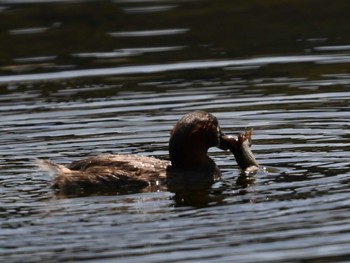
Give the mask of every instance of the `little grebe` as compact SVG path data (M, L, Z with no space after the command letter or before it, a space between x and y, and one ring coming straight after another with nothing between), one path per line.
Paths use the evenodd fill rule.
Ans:
M133 189L140 189L157 185L166 186L170 189L176 189L179 187L196 186L200 188L210 186L220 175L220 171L213 160L207 154L208 149L215 146L224 150L231 150L242 170L255 170L259 166L250 150L251 132L239 135L237 139L231 136L222 134L216 117L209 113L202 111L195 111L187 114L174 125L169 143L170 162L151 157L132 155L102 155L75 161L66 166L53 163L47 160L37 160L40 168L53 174L54 178L53 186L60 194L72 194L107 191L129 191Z

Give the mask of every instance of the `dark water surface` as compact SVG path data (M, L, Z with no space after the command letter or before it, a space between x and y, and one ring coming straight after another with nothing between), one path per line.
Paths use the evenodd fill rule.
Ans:
M350 259L350 134L349 130L350 68L350 1L296 0L245 1L241 0L184 1L130 0L98 1L0 0L0 156L0 262L315 262L344 262ZM213 148L211 155L223 171L223 178L206 194L177 199L171 191L63 198L54 195L50 187L50 176L36 170L34 158L48 158L56 162L65 163L92 155L106 153L129 153L167 158L167 143L171 126L185 113L197 109L208 110L217 116L224 131L233 134L248 127L254 127L253 149L260 164L268 168L249 180L242 178L233 157L228 153Z

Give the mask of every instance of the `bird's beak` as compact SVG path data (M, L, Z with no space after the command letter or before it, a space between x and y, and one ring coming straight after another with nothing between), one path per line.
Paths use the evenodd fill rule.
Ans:
M220 132L219 140L219 144L218 148L224 150L230 150L235 147L237 146L237 138L233 137L234 136L227 135L222 132Z

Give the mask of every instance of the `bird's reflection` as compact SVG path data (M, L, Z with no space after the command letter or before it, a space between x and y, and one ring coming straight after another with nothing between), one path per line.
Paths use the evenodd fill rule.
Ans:
M216 188L211 185L206 185L205 187L197 188L193 186L193 189L190 184L185 187L180 188L178 187L169 189L175 194L172 197L176 207L187 206L191 206L196 208L200 208L207 207L213 205L221 205L225 203L226 198L232 196L232 192L235 192L235 194L244 195L250 191L246 190L256 184L256 177L257 171L251 173L241 172L237 178L235 182L231 180L222 180Z

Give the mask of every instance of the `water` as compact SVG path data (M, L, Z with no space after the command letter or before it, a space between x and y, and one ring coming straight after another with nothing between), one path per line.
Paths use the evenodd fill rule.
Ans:
M0 114L1 118L0 171L0 257L3 262L313 262L345 262L350 256L350 190L350 144L349 139L350 59L349 1L321 1L311 0L289 1L121 1L2 1L0 5ZM91 155L106 153L129 153L168 158L167 144L171 127L183 114L196 109L206 110L216 115L224 132L234 134L248 127L254 128L253 150L258 160L267 170L248 180L242 178L233 157L228 153L213 148L210 153L222 170L222 180L214 185L209 193L181 198L168 191L70 198L56 197L50 188L51 179L35 167L34 158L47 158L62 164Z

